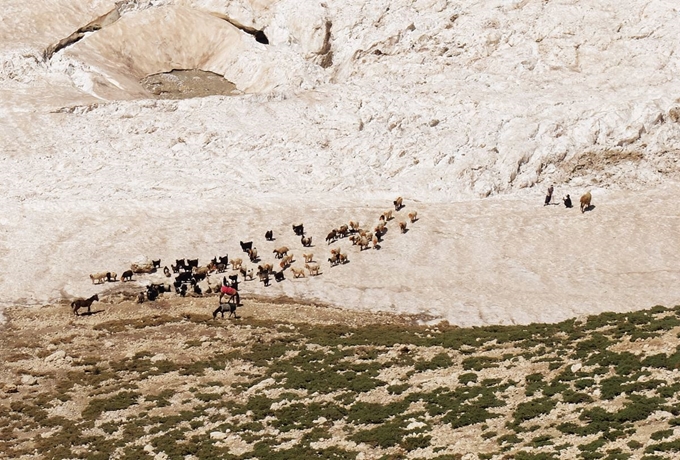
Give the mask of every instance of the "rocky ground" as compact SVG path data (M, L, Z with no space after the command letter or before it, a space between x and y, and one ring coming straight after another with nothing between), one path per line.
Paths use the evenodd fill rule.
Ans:
M140 305L114 294L93 305L92 314L75 317L67 304L7 309L0 354L0 384L5 396L0 404L0 459L84 458L91 459L301 458L416 459L672 458L680 450L679 365L680 308L658 308L630 313L609 313L547 325L458 328L446 324L419 326L415 317L346 311L319 305L302 305L281 299L276 303L247 299L236 319L211 319L216 297L190 298L169 297Z

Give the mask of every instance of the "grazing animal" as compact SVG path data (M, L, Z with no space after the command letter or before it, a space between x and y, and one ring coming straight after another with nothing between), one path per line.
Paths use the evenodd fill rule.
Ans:
M282 259L280 263L280 267L284 270L292 263L293 259L293 255L287 255Z
M330 254L331 252L331 256L336 255L336 256L340 253L341 249L339 248L333 248L335 249L331 249Z
M113 272L107 272L107 281L109 282L113 282L117 281L117 273Z
M190 272L181 272L176 276L175 281L177 283L185 283L190 282L193 278L193 274Z
M282 270L278 272L274 272L275 281L280 282L286 279L285 278L283 270Z
M144 303L145 297L144 292L140 292L137 296L137 303Z
M349 239L353 246L359 244L360 240L361 240L362 236L358 235L351 235L349 238Z
M235 258L237 259L233 259L230 261L233 270L239 270L242 265L242 261L243 262L241 258Z
M383 222L389 221L394 218L393 217L392 214L392 210L387 210L389 211L385 211L380 217L380 220L385 221Z
M105 272L101 272L99 273L91 274L89 275L91 279L93 284L100 284L104 282L104 281L107 277L107 273Z
M273 234L273 230L269 230L265 232L265 239L268 241L273 241L274 239Z
M251 248L253 249L248 250L248 254L251 262L255 262L259 261L257 249L255 248Z
M161 260L162 259L157 259L159 260L152 260L153 267L156 268L160 268Z
M299 236L303 236L304 234L304 228L303 224L295 225L295 223L292 227L295 234L295 235Z
M151 273L155 272L155 268L154 268L153 264L133 264L135 263L131 264L131 270L135 273Z
M179 273L179 267L175 265L171 264L170 266L172 270L173 273Z
M269 272L264 271L258 273L259 280L263 283L265 287L269 286L270 279L269 276Z
M208 267L194 267L192 273L195 280L198 281L205 279L208 275L209 271Z
M239 285L238 278L238 274L234 275L229 275L230 282L229 286L230 286L235 289L238 290L238 283Z
M403 234L407 232L407 225L406 221L400 221L399 224L398 222L401 233Z
M203 293L201 288L200 287L197 282L194 281L192 284L194 294L198 296L202 296Z
M379 241L377 237L373 237L372 241L373 245L373 249L378 249L380 248L379 243Z
M336 232L339 237L345 237L347 236L349 232L349 228L348 225L343 225L337 229Z
M226 263L217 263L211 262L208 266L209 270L211 271L215 271L218 273L222 273L226 271L227 265Z
M400 195L393 203L395 208L395 211L399 211L403 206L403 199Z
M408 217L411 223L414 223L417 219L418 221L417 215L417 211L413 211L409 213L408 212Z
M338 256L338 263L345 264L349 262L348 258L346 254L339 253Z
M216 261L218 264L222 264L226 266L229 264L229 259L228 255L224 255L226 256L220 256Z
M338 253L332 253L328 260L330 263L331 267L335 266L336 265L339 263L339 257Z
M126 281L132 281L133 273L133 271L131 270L127 270L122 274L121 279L121 281L125 282Z
M165 276L167 277L171 277L171 273L168 267L166 265L163 270Z
M318 264L305 264L305 269L306 267L309 272L310 276L316 276L320 274L319 269L320 271L320 268Z
M359 226L359 222L357 221L350 221L349 224L350 231L354 233L358 232L360 228Z
M365 237L361 237L359 241L360 251L363 251L364 249L368 249L369 245L369 239Z
M337 232L334 228L327 236L326 238L326 242L329 244L335 241L337 238L338 237Z
M244 267L240 267L240 272L246 282L249 279L254 279L254 271L251 267L251 269L247 269Z
M289 249L288 247L284 246L273 250L274 255L275 253L276 258L282 259L288 253Z
M268 273L269 274L273 272L273 264L267 264L269 263L262 265L258 265L258 274L264 272Z
M310 254L303 254L303 259L304 257L305 263L307 263L312 262L313 258L313 253L308 253Z
M252 249L253 241L245 242L240 241L240 245L244 253L248 251L248 249Z
M300 269L293 267L291 267L291 271L293 272L294 276L294 278L302 278L306 277L304 269Z
M185 259L176 259L176 266L178 270L186 270L187 267Z
M190 271L194 268L198 267L199 265L199 259L187 259L187 266L189 267L189 271Z
M86 308L89 315L91 312L91 306L94 301L99 301L98 293L86 299L82 298L77 298L71 303L71 307L75 315L79 317L78 310L82 308Z
M303 247L310 247L312 244L312 237L308 237L302 236L301 239L301 243Z
M580 198L580 208L582 213L589 208L591 203L592 197L591 192L589 191Z

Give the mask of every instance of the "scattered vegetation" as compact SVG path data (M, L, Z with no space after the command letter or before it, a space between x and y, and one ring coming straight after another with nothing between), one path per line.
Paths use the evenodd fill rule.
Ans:
M88 332L113 343L110 353L98 354L84 344L93 338L73 334L36 334L32 340L8 325L4 331L3 374L18 376L14 390L8 382L0 409L0 458L150 459L161 453L168 458L279 459L300 458L355 459L359 450L370 450L372 458L423 458L458 459L472 450L484 459L629 458L676 458L680 453L680 397L680 308L655 307L651 310L622 314L609 313L550 325L500 326L463 329L442 324L435 326L372 325L368 326L289 324L249 320L227 325L195 316L155 315L128 321L117 319L93 324ZM45 360L34 352L47 347L62 349L72 361L36 371ZM116 347L143 335L146 348L125 354L115 353ZM444 440L437 430L444 426L459 439L474 439L469 445ZM176 342L177 346L157 347L152 337ZM238 336L238 340L225 340L224 334Z

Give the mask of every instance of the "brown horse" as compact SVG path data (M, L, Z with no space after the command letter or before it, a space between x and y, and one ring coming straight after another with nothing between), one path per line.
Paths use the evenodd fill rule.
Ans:
M87 299L81 298L75 299L71 304L72 309L75 315L79 317L78 310L81 308L87 308L88 314L92 313L91 312L91 306L94 301L99 301L99 296L96 294Z

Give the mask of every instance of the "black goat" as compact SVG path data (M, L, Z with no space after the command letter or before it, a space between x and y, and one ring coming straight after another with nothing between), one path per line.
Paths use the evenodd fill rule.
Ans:
M278 272L274 272L274 276L276 281L279 282L283 281L285 279L283 270L282 270Z
M300 225L293 225L292 227L295 234L295 235L299 236L303 236L304 234L304 228L303 224L298 224Z
M252 249L253 241L245 242L240 241L240 245L243 251L243 252L247 252L250 249Z
M274 239L273 234L273 230L268 230L265 234L265 239L268 241L273 241Z
M156 268L160 268L161 263L161 259L157 259L159 260L152 260L153 267Z

